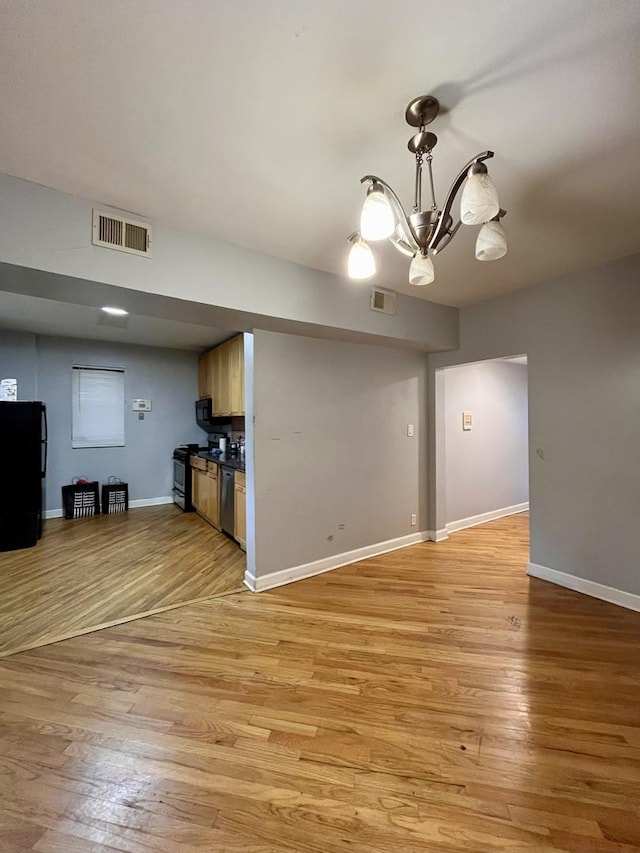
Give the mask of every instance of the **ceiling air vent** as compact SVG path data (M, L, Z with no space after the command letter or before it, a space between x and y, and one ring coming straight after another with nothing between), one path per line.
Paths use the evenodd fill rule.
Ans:
M128 253L147 257L151 257L151 227L148 223L132 220L94 209L93 216L92 241L93 245L105 247Z
M370 310L392 315L396 315L396 292L385 290L380 288L372 287L370 297Z

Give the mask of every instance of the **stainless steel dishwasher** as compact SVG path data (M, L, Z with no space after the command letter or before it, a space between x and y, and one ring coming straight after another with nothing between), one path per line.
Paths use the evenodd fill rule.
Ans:
M234 469L220 464L220 468L222 479L221 484L220 523L222 530L234 538Z

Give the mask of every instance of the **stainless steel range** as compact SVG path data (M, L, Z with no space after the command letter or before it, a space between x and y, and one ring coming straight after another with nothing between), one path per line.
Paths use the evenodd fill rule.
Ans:
M173 487L172 491L174 503L181 507L185 512L194 511L191 500L192 490L192 475L189 460L190 455L198 452L199 448L198 444L187 444L175 448L173 452Z

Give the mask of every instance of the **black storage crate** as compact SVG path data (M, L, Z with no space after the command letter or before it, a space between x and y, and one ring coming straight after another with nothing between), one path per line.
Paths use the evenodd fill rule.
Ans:
M102 514L109 514L128 511L128 495L128 483L123 482L116 477L110 477L108 483L102 486Z
M65 519L72 519L93 516L100 512L99 491L99 485L98 481L73 482L69 485L62 486L62 500L64 516Z

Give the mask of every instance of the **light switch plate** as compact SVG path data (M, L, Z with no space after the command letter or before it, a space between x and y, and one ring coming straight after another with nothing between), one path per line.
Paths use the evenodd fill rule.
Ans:
M414 424L408 424L407 427L407 436L409 437L413 437L414 435Z
M472 428L472 412L462 412L462 427L464 431L470 431Z

